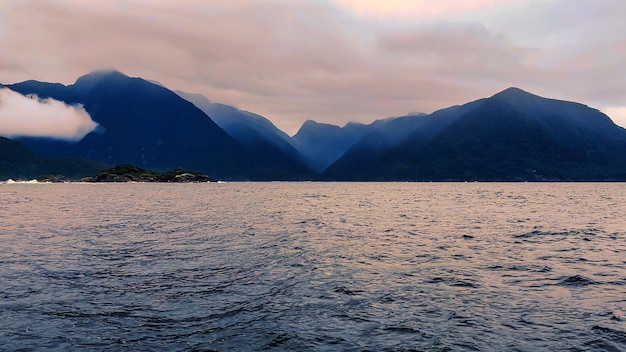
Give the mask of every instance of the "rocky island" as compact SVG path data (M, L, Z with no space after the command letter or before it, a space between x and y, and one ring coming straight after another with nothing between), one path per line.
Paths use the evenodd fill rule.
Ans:
M215 182L218 181L200 172L178 169L163 172L159 172L151 170L146 170L130 164L123 164L112 168L100 171L93 176L80 179L84 182L147 182L186 183Z

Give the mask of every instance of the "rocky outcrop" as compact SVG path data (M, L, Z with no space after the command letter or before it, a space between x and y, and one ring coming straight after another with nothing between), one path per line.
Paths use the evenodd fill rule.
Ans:
M123 164L110 169L104 170L99 172L94 176L83 178L82 182L164 182L168 183L173 182L179 183L204 182L215 182L216 180L200 172L178 169L168 171L160 173L156 171L146 170L130 164Z

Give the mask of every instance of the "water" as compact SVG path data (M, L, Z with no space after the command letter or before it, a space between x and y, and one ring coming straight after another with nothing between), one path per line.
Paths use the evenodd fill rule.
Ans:
M185 351L507 351L625 351L626 343L626 184L378 183L231 183L223 184L0 184L0 351L162 350Z

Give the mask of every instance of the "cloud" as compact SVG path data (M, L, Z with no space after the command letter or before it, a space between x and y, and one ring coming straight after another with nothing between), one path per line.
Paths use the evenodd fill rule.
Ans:
M38 137L47 137L75 141L80 140L97 126L82 106L71 106L53 99L40 99L34 96L25 96L6 88L0 88L0 135L7 137L27 136Z
M201 93L213 101L228 104L266 116L290 135L307 119L339 124L351 121L370 122L375 119L418 111L427 112L491 95L510 86L516 86L543 96L578 101L593 106L623 106L626 93L626 72L623 68L626 32L626 2L619 0L579 0L472 0L412 1L324 0L225 0L199 1L131 0L120 2L65 0L7 0L0 3L0 82L14 82L30 79L68 84L89 71L112 67L131 75L159 81L169 88Z
M501 6L506 3L510 3L515 2L510 0L440 0L436 1L428 0L387 0L383 1L377 0L336 0L337 4L353 11L362 16L382 16L405 17L433 17L446 16L493 7L496 5Z

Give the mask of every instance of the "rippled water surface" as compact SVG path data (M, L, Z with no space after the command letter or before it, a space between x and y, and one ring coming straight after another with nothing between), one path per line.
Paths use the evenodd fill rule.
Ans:
M151 350L253 351L626 351L626 184L515 183L231 183L223 184L0 184L0 351Z

